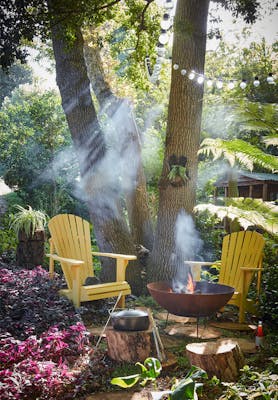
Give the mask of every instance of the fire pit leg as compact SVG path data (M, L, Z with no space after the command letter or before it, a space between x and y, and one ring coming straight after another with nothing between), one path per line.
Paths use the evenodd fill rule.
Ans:
M168 324L169 313L167 310L167 315L166 320L165 327L164 330L166 328Z

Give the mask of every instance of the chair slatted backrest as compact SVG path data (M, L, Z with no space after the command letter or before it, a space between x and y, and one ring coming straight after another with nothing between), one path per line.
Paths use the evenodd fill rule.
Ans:
M81 217L70 214L59 214L51 219L48 224L49 230L58 256L73 259L84 261L84 265L81 269L81 281L83 284L88 276L94 276L92 261L91 247L90 226L89 222L81 218ZM69 288L72 289L72 282L71 269L67 263L62 262L61 264L65 278Z
M265 242L262 235L254 231L239 231L225 236L223 240L222 248L221 265L219 279L219 283L230 285L240 292L242 287L242 283L243 275L240 267L259 268L261 265L264 244ZM252 276L248 274L248 279L246 282L246 289L247 291L251 282Z

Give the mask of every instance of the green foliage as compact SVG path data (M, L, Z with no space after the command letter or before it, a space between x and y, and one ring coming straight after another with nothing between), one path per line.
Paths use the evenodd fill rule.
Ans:
M202 251L200 255L207 261L215 261L221 259L221 254L223 237L225 233L220 223L220 219L215 215L210 213L209 210L205 210L201 211L197 211L195 215L195 222L196 228L203 242L203 246Z
M71 139L58 95L53 92L47 92L41 93L36 91L28 92L17 90L10 100L5 101L0 112L0 147L1 157L0 166L5 182L12 187L16 185L24 204L31 204L33 208L44 209L50 216L65 211L74 211L77 203L71 194L78 172L77 162L73 157L71 147Z
M222 382L222 384L225 388L224 393L219 398L219 400L239 400L243 398L251 399L270 400L277 400L278 386L278 377L271 370L266 370L262 372L258 372L253 368L245 365L241 371L242 373L238 382L232 382L230 383L226 382ZM277 359L272 360L277 364Z
M141 386L145 386L148 381L154 381L159 375L162 369L160 361L157 359L150 357L145 360L143 364L138 362L135 364L141 368L141 372L137 374L121 377L116 377L111 380L111 384L117 385L123 388L129 388L133 386L140 381Z
M13 219L10 226L15 232L18 237L19 232L22 231L26 234L27 237L34 235L36 230L43 230L46 223L46 219L47 217L45 213L39 210L33 210L31 206L26 209L19 205L16 206L18 212L14 214Z
M171 400L193 400L198 399L196 390L202 387L202 383L198 383L194 381L200 379L207 378L206 372L196 366L192 366L185 377L180 380L176 380L171 389L172 390L167 391L169 395L168 399ZM141 372L136 374L120 377L116 377L111 380L111 384L117 385L123 388L128 388L132 387L139 382L144 387L148 381L154 382L159 375L162 369L161 363L158 359L150 357L145 360L143 365L138 362L135 364L141 368Z
M0 105L2 105L5 97L11 97L12 91L16 88L21 84L30 83L32 82L32 75L31 68L26 65L18 64L20 63L14 63L8 71L4 71L0 69Z
M227 206L220 206L212 204L200 204L195 207L194 211L197 213L207 210L210 214L215 216L221 220L227 218L231 221L238 222L242 228L246 229L255 227L260 228L272 235L277 235L278 229L276 214L277 214L277 206L276 206L269 202L264 202L260 199L238 198L234 198L227 201Z
M274 324L277 324L278 318L278 266L277 261L278 243L277 236L276 238L272 236L265 234L266 244L265 243L263 265L264 270L262 276L262 287L260 295L259 310L261 317L264 321L268 321Z
M206 379L207 375L205 371L193 365L187 374L186 377L181 380L176 382L172 387L169 396L169 400L193 400L198 399L197 393L197 389L200 389L204 384L194 381L200 379Z
M198 154L204 154L208 156L212 154L214 160L218 159L222 157L228 161L231 167L234 167L236 162L248 169L252 171L254 164L258 164L264 168L273 172L278 172L278 159L274 156L266 153L262 151L258 148L240 139L228 140L207 138L201 143L201 147Z

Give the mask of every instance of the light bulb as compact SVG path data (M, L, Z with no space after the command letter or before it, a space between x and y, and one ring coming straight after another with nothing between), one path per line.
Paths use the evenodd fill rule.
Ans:
M242 80L241 84L240 82L240 87L241 89L245 89L247 85L245 80Z
M181 69L181 75L185 76L187 71L185 70L187 69Z
M172 22L169 14L165 13L163 16L163 19L162 19L160 24L161 28L167 30L171 28L172 24Z
M158 40L160 44L164 45L167 44L167 43L169 39L169 37L165 30L162 30Z
M213 81L210 79L208 79L206 83L207 84L207 88L208 86L209 88L213 86Z
M174 64L173 67L174 70L178 70L179 69L179 65L178 64Z
M266 79L269 84L275 84L274 80L273 75L272 73L269 73L268 77L266 78L268 79Z
M156 64L162 64L164 62L164 58L162 57L157 57L156 60Z
M204 77L203 76L199 76L197 79L198 84L202 84L204 81Z
M216 87L219 89L222 89L223 87L223 81L222 80L218 80L216 83Z
M230 81L228 84L228 89L232 89L230 90L234 89L235 85L233 81Z
M189 79L192 80L195 78L195 72L193 71L191 71L188 76Z
M160 46L156 47L156 51L158 56L160 57L164 57L166 53L166 49L163 47L158 47Z
M258 87L260 84L259 78L256 76L254 79L253 85L256 87Z
M170 9L174 7L174 4L172 0L166 0L164 7L166 9Z

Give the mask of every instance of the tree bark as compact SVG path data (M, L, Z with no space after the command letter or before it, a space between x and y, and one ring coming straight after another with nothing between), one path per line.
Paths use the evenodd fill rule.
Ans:
M116 133L119 156L125 161L125 169L128 171L134 171L133 182L130 182L130 187L126 186L127 190L125 192L126 204L130 229L134 243L143 245L145 248L152 249L153 243L153 230L152 223L148 206L148 198L146 186L146 180L142 164L141 149L141 141L140 136L131 105L127 100L120 99L114 95L108 82L105 77L99 48L96 45L88 43L89 37L85 42L85 57L87 64L88 72L94 93L99 104L100 115L105 113L112 125L117 127Z
M222 381L226 382L237 381L240 368L242 368L244 364L244 356L237 343L231 342L224 343L218 342L204 342L202 343L191 343L186 346L186 353L190 361L190 364L197 366L203 369L207 372L209 378L211 378L215 375Z
M95 109L92 101L90 89L90 82L88 78L83 51L83 39L80 30L76 29L74 38L72 43L68 43L65 36L65 28L56 20L52 27L52 38L56 67L56 78L62 100L62 104L74 144L80 167L81 179L80 194L82 199L87 202L91 219L93 223L95 236L100 250L106 252L116 252L124 254L134 254L134 248L128 227L123 217L120 205L121 194L116 181L118 164L114 164L112 173L108 164L109 156L107 151L103 134L99 125ZM127 278L135 293L140 291L140 272L135 263L132 267L127 269ZM102 281L110 281L115 279L115 266L111 264L110 259L102 259ZM53 6L53 2L49 1L49 7Z
M194 69L198 74L203 74L205 58L207 21L209 0L178 0L174 22L174 36L172 58L172 63L179 66L178 70L172 69L172 73L166 137L166 146L159 191L159 206L157 226L154 244L150 262L150 280L171 279L175 273L177 268L172 255L177 253L175 238L175 226L177 217L182 210L192 213L195 202L198 160L197 153L199 147L200 137L203 91L203 85L191 80L186 76L181 75L181 69L186 69L187 74ZM177 183L171 181L168 176L171 164L184 164L186 172L183 182ZM181 253L178 257L183 259L183 252L179 249Z

